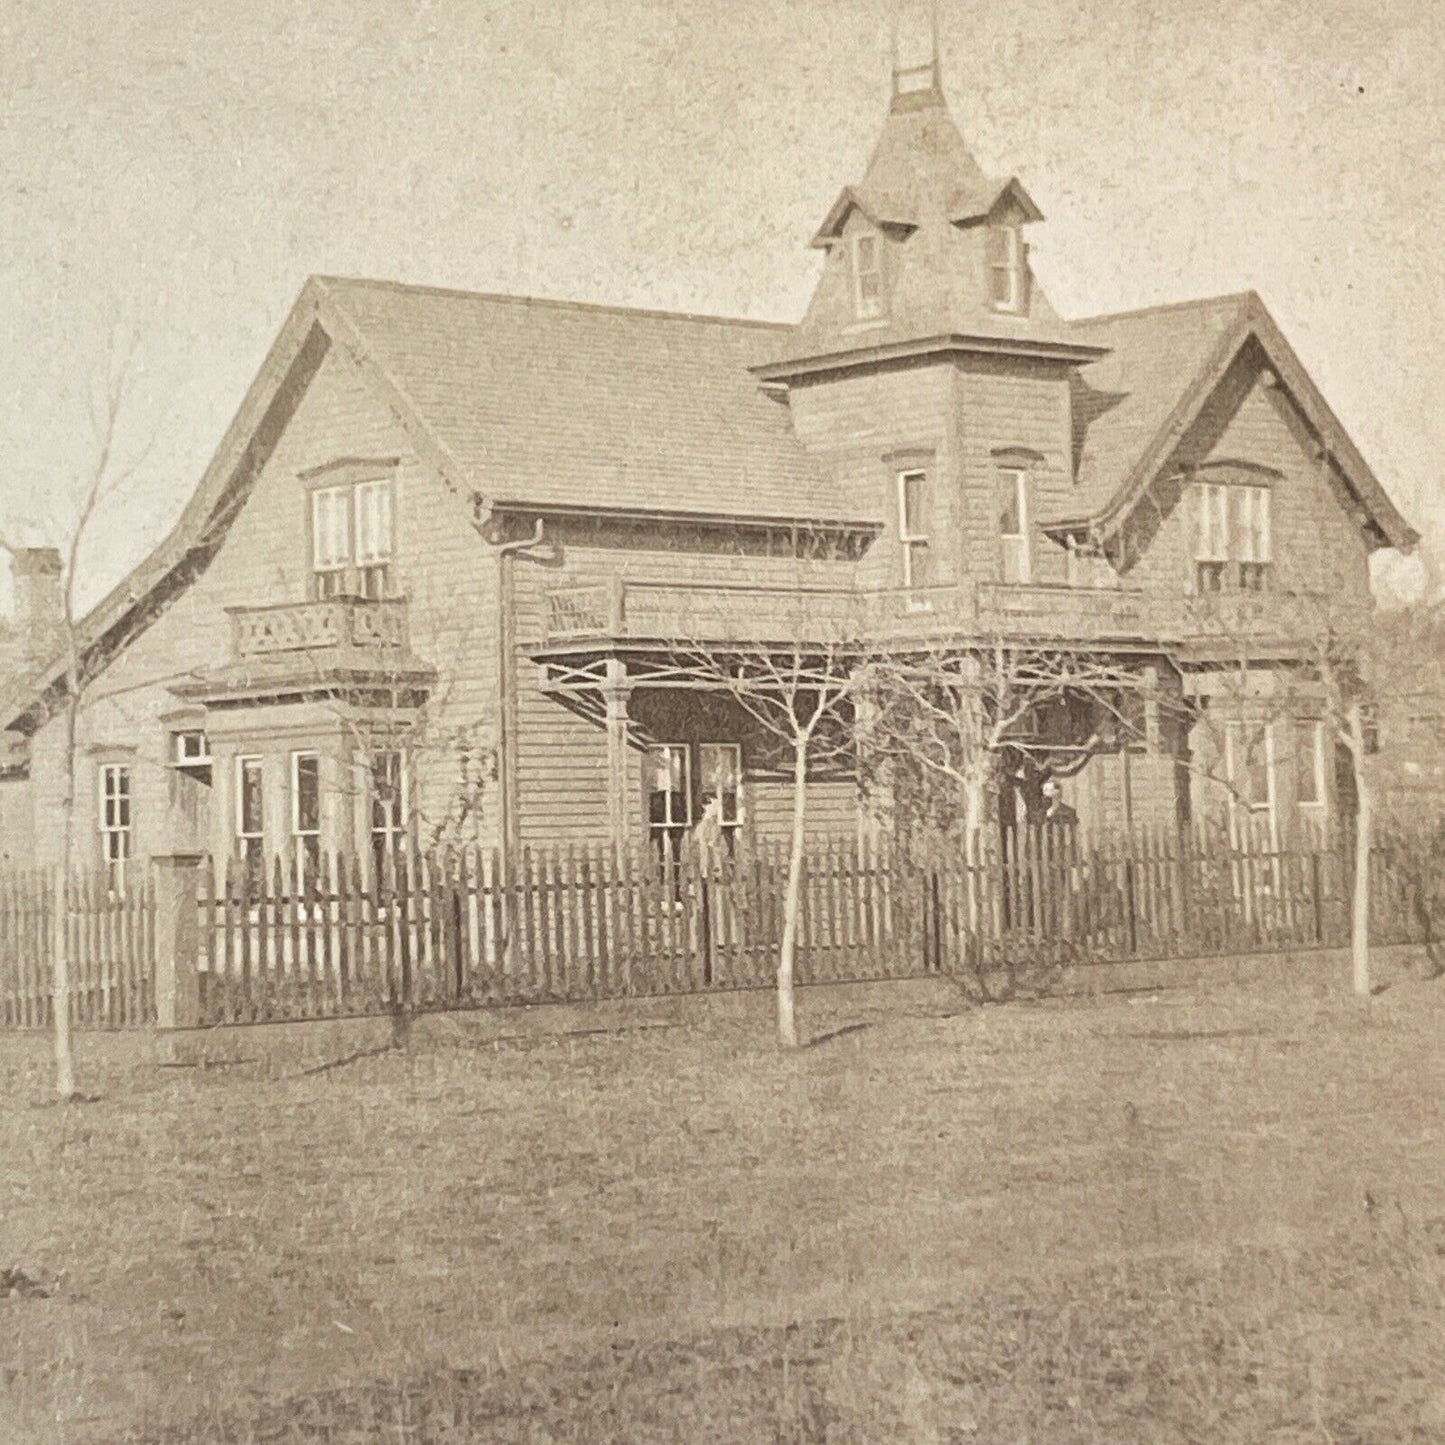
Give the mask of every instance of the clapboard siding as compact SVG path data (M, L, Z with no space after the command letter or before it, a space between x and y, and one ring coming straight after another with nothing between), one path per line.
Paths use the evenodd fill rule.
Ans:
M1353 518L1341 485L1326 472L1290 416L1291 403L1278 391L1258 381L1231 413L1218 416L1207 410L1199 423L1202 430L1220 430L1220 435L1203 460L1207 463L1244 463L1280 474L1272 483L1272 522L1275 583L1280 591L1319 592L1336 599L1354 597L1367 606L1369 593L1368 552L1362 532ZM1190 492L1186 489L1169 509L1129 573L1129 583L1157 596L1175 598L1193 589L1194 519Z
M411 738L426 811L439 813L453 755L437 741L456 727L493 714L496 679L495 557L468 525L463 504L417 456L400 425L345 352L334 347L322 363L210 565L93 683L79 719L75 862L86 867L99 861L97 771L105 761L131 764L135 856L171 850L184 837L221 851L229 847L234 813L230 760L239 749L267 753L267 832L274 847L286 841L288 752L315 739L297 719L229 716L217 731L254 724L273 733L269 741L222 743L201 825L178 814L195 803L178 797L167 761L168 715L183 705L169 685L230 656L231 634L227 609L301 600L307 596L310 563L306 548L307 491L297 474L346 456L401 459L395 475L396 564L400 587L409 597L413 651L427 661L448 663L445 704L425 735ZM64 721L56 717L32 739L30 789L37 814L58 815L64 788ZM36 836L36 862L58 862L60 829L45 828ZM336 747L346 746L349 726L334 714L324 729Z
M957 391L961 431L962 515L960 544L970 575L989 582L999 578L1001 562L997 478L1000 465L1024 466L1030 474L1033 508L1030 540L1034 581L1059 584L1065 581L1065 552L1038 527L1039 517L1066 512L1072 483L1072 447L1067 378L1059 367L1017 360L978 359L957 363ZM1009 458L1009 449L1037 455L1042 461Z

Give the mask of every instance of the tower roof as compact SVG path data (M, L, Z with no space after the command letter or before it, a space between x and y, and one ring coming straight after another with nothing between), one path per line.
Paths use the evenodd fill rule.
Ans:
M1033 280L1017 227L1043 219L1041 211L1016 177L990 178L972 154L943 96L937 53L927 65L894 72L892 94L882 130L861 179L842 190L811 243L827 252L822 275L806 314L779 363L809 362L867 351L876 355L947 337L949 349L1007 351L1078 359L1083 352ZM859 254L868 258L867 297L860 299ZM856 249L864 232L875 238L862 253ZM1008 293L998 290L1006 267Z
M934 217L957 225L989 216L1007 194L1011 194L1025 220L1043 220L1042 213L1015 177L1001 180L988 177L970 152L938 84L936 62L930 67L935 79L927 88L900 90L897 71L890 108L861 183L843 189L811 244L825 248L838 238L851 208L857 207L876 225L915 228Z

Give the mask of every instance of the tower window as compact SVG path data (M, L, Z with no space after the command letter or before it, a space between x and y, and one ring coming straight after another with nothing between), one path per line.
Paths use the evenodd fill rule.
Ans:
M1021 313L1027 310L1027 275L1025 261L1025 248L1021 229L1018 225L1006 224L989 227L990 298L995 310L1012 313Z
M922 470L908 470L898 473L899 537L901 552L903 586L909 593L908 604L911 609L921 610L929 607L927 600L916 595L914 590L927 587L931 580L927 509L927 473Z
M998 507L1001 553L1001 578L1004 583L1027 584L1032 580L1030 540L1029 472L1021 469L1007 468L998 473Z
M852 255L855 313L861 319L877 318L882 315L882 258L880 238L875 233L861 233L854 236L852 242Z

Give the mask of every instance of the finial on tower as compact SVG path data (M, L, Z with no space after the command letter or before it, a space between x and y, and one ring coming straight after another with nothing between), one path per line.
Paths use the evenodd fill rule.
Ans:
M929 28L930 54L927 62L905 66L901 65L898 19L894 19L892 38L892 82L891 109L900 110L944 103L939 37L938 8L935 2L929 6Z

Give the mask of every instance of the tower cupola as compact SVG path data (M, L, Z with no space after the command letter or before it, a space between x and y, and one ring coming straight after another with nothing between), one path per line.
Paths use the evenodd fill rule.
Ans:
M1017 177L993 178L985 173L969 149L944 97L936 38L927 63L901 68L895 54L889 107L880 136L860 180L842 189L811 242L825 253L822 275L794 339L795 356L888 348L928 338L974 338L987 349L1052 350L1077 346L1033 277L1024 230L1044 217Z

